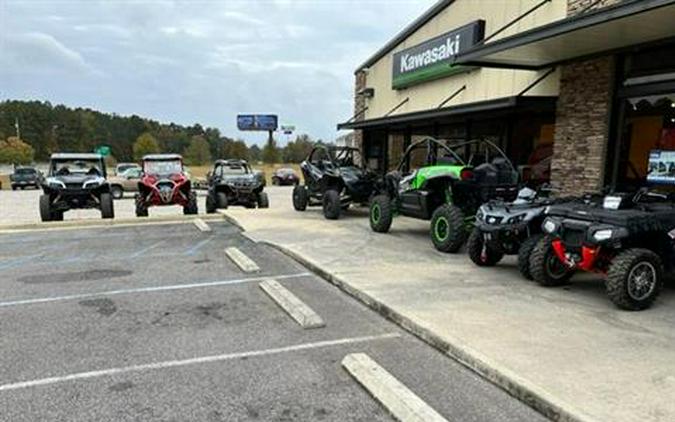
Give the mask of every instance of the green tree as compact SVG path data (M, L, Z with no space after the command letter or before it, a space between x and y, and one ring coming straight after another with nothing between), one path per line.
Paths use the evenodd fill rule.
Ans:
M262 151L262 161L267 164L274 164L280 162L280 155L279 150L274 139L270 139L265 146Z
M10 137L5 141L0 141L0 163L17 164L28 164L33 162L35 152L33 148L28 144L16 137Z
M249 160L253 162L257 162L261 161L262 157L262 151L258 145L256 144L252 144L248 149L248 154Z
M313 146L314 142L310 136L306 134L302 134L297 136L295 140L288 143L283 150L283 160L287 163L299 163L307 157Z
M151 134L146 132L139 136L136 141L133 145L133 155L135 160L140 161L144 155L149 154L155 153L159 153L160 149L159 145L157 141Z
M185 151L185 156L186 162L190 165L201 165L210 163L212 159L209 144L203 135L196 135L192 137L189 145Z

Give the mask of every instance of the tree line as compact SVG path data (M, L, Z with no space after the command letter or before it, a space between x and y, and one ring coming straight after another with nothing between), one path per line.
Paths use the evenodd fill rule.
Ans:
M171 123L167 124L135 115L127 116L105 113L86 108L70 108L63 105L53 106L50 102L6 100L0 103L0 163L26 164L36 161L47 161L53 152L93 152L97 146L110 146L112 157L117 161L137 161L145 153L175 153L183 155L190 165L210 164L213 160L223 158L238 158L269 163L299 163L306 157L314 142L307 134L299 135L283 147L277 147L276 142L268 143L262 148L255 144L248 146L244 141L223 136L217 128L204 127L199 124L188 126Z

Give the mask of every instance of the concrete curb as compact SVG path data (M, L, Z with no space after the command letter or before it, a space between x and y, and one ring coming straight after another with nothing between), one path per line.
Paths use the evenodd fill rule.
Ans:
M360 290L355 288L340 277L323 268L318 264L296 252L282 245L268 241L255 239L243 231L242 235L254 242L264 244L274 248L296 261L320 277L330 282L343 291L431 346L446 354L453 359L551 420L562 422L598 422L596 419L552 396L546 391L524 379L506 368L501 368L496 364L492 363L479 352L468 346L458 339L447 340L435 334L430 330L418 324ZM243 229L234 217L224 214L227 221Z
M326 325L322 318L312 309L290 291L284 287L274 279L269 279L259 283L259 287L280 307L304 329L322 328Z
M346 356L341 363L344 369L368 392L399 421L404 422L449 422L412 391L367 355L363 353L354 353Z
M60 222L49 222L31 223L11 225L0 225L0 233L7 232L11 232L59 230L86 228L111 227L124 227L140 225L149 225L193 223L196 218L202 219L204 221L215 221L228 220L222 215L206 215L198 217L190 216L168 216L144 218L135 218L96 220L98 219L76 220L72 220Z
M236 247L229 247L224 250L226 255L233 263L239 267L241 271L247 273L256 272L260 271L259 266L251 259L240 250Z

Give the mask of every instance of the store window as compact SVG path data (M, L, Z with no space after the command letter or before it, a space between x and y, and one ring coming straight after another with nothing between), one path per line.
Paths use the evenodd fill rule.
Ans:
M617 171L617 186L624 188L643 186L649 171L649 159L651 151L675 151L675 92L662 94L628 98L623 101L624 116L621 136L622 140Z

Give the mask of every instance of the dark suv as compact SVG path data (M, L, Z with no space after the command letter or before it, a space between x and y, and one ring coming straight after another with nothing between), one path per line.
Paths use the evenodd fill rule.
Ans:
M36 168L32 167L16 167L14 171L10 176L10 181L12 190L20 189L24 189L28 187L39 189L42 181L42 175Z
M44 192L39 201L40 213L42 221L62 221L64 212L73 209L99 209L103 219L114 218L113 200L110 191L110 187L106 179L106 169L103 157L98 154L86 154L58 153L51 156L48 177L44 179L42 186Z

